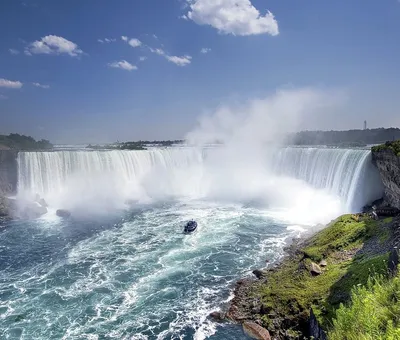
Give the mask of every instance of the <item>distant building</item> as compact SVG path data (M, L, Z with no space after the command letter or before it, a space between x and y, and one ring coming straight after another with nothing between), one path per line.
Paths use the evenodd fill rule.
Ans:
M366 130L367 128L367 122L365 119L364 124L364 128L362 129Z

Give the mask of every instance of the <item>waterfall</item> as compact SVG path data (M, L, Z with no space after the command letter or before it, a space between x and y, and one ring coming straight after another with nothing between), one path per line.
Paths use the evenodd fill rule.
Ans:
M372 164L370 151L362 149L341 149L319 148L284 148L278 151L274 158L274 172L284 174L299 179L304 180L315 188L324 189L340 197L345 204L348 211L357 211L364 205L382 196L383 189L380 177L378 171Z
M272 158L266 155L262 167L239 160L228 164L221 157L224 150L219 148L208 150L193 148L167 148L142 151L65 151L41 152L21 152L18 159L19 167L18 194L38 194L65 206L71 206L72 202L87 202L91 200L106 200L108 205L128 199L140 200L173 197L206 197L250 200L269 191L269 200L273 200L272 194L280 189L280 182L272 180L276 178L287 177L303 181L315 189L321 189L340 198L347 211L356 211L371 200L381 197L382 187L378 173L371 163L369 150L314 148L282 148L272 153ZM271 182L279 183L271 189ZM269 186L262 186L261 183L267 181Z

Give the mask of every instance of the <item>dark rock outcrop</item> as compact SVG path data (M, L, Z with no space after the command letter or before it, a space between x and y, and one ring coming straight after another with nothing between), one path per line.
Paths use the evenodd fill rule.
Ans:
M71 212L67 210L63 209L60 209L56 211L56 215L60 217L67 218L71 216Z
M18 152L14 150L0 150L0 196L15 193L17 188L18 175L18 171L17 156Z
M265 277L266 275L266 274L263 270L257 269L256 269L252 271L253 275L254 275L258 278L256 279L261 279Z
M17 216L22 218L25 219L29 219L36 218L40 217L48 212L47 208L40 205L39 203L35 202L19 202L19 204L17 212Z
M225 317L223 313L216 311L209 313L209 318L210 318L217 322L221 322L224 321Z
M384 186L384 199L387 204L395 208L400 209L400 157L395 154L392 150L388 149L384 149L377 151L372 150L372 161L377 167L380 173L381 178Z
M320 326L317 319L316 318L312 309L310 310L309 329L309 335L310 339L319 340L327 340L327 338L326 334Z
M394 248L390 253L388 261L388 271L390 276L392 277L396 276L398 272L399 256L399 252L397 248Z

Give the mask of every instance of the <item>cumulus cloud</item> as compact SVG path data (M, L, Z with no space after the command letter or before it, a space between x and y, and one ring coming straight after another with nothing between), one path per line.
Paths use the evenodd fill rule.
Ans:
M19 54L20 52L18 50L11 48L10 47L9 52L10 54L15 55Z
M144 61L148 59L147 58L146 56L142 56L138 59L142 62Z
M180 57L176 56L172 56L168 55L165 51L159 48L155 49L151 48L148 49L153 53L157 54L164 57L167 60L177 65L178 66L185 66L191 63L192 56L187 55Z
M25 54L29 55L34 54L53 54L58 55L63 54L67 54L73 57L76 57L82 54L83 52L78 46L77 44L62 37L53 35L48 35L28 45L25 50Z
M33 86L45 89L49 89L50 87L51 86L42 84L35 82L31 84L33 85Z
M113 68L118 68L129 71L136 70L138 69L137 66L133 65L125 60L120 60L122 61L116 61L109 64L108 65Z
M264 16L252 4L250 0L186 0L189 5L189 10L185 17L200 25L209 25L217 29L220 33L241 36L245 36L261 34L268 34L275 36L279 34L278 24L272 13L268 11Z
M207 53L211 52L211 48L202 48L200 52L203 54L207 54Z
M178 66L185 66L191 63L191 61L192 57L187 55L182 57L174 56L168 56L167 54L166 58L168 61L173 63L177 65Z
M8 88L13 89L20 89L23 85L23 83L19 81L13 81L2 78L0 78L0 87Z
M134 47L138 47L142 45L142 43L139 39L133 38L134 39L130 39L128 43L130 46L136 48Z
M135 47L139 47L143 44L142 43L139 39L135 38L131 38L131 39L127 36L121 36L121 40L122 40L126 42L132 47L137 48Z

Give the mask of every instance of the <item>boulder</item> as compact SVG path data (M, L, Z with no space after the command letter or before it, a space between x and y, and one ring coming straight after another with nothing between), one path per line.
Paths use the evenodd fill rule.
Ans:
M261 278L265 277L266 273L263 271L259 269L254 269L252 273L258 278L256 279L263 279Z
M224 320L224 317L222 313L220 312L215 311L211 313L210 312L209 317L215 321L220 322Z
M326 260L322 260L319 265L321 267L326 267L328 265Z
M245 333L249 336L254 339L263 340L271 340L270 332L266 329L257 324L258 323L252 322L247 321L243 323L243 329Z
M322 272L321 268L315 263L313 261L311 264L310 273L315 276L320 275Z
M48 212L47 208L40 205L39 203L35 202L27 202L19 201L18 204L19 205L18 210L19 210L18 214L23 218L27 219L38 218L47 213Z
M48 205L47 202L42 198L37 202L43 207L46 207L47 209Z
M64 209L60 209L56 211L56 215L63 218L67 218L71 216L71 215L70 211Z

